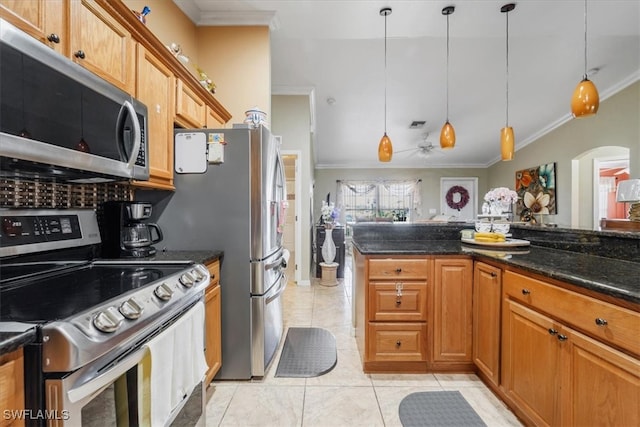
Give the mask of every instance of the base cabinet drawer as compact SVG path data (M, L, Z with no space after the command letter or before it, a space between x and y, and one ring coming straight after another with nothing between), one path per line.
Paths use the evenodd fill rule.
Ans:
M408 362L417 361L427 361L426 327L426 323L404 323L400 324L392 323L376 323L370 322L368 326L369 330L368 353L367 360L372 361L404 361Z
M426 321L427 282L402 282L390 283L370 282L368 291L370 304L368 316L369 320L382 321Z
M391 279L418 280L425 280L428 276L429 262L427 258L419 259L413 259L409 258L405 259L387 258L382 259L373 259L369 260L369 279L378 279L387 280Z

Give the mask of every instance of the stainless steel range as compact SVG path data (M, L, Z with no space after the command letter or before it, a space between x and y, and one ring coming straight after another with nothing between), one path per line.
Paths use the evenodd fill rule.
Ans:
M95 212L91 210L0 210L0 293L0 328L8 322L37 327L37 341L25 348L26 425L89 425L98 421L100 425L120 424L185 425L203 423L204 401L202 387L204 356L204 320L203 295L211 277L204 265L188 262L158 262L146 260L99 260L100 237Z

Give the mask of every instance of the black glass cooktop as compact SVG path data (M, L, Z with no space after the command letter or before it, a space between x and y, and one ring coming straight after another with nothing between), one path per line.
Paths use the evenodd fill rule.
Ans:
M0 321L12 321L40 323L67 318L132 290L144 287L167 276L186 269L186 264L148 264L144 265L126 264L105 265L101 264L88 264L81 267L66 268L43 275L32 276L27 279L19 280L9 284L5 283L0 291Z

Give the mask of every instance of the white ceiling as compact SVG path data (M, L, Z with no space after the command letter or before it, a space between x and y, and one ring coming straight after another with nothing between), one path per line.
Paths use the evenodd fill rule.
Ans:
M435 1L399 0L234 0L173 0L198 25L271 25L272 93L277 94L312 93L314 102L312 111L317 167L486 167L499 160L499 132L506 120L506 16L499 10L507 1L479 0ZM570 98L584 71L584 2L579 0L520 0L509 16L509 124L514 127L517 149L529 144L550 130L570 119ZM596 84L602 101L640 78L640 0L588 0L588 69L600 69L589 78ZM449 118L456 131L457 141L454 150L438 151L426 159L411 149L426 139L439 146L439 132L446 119L446 18L440 11L450 4L457 8L450 18L449 95ZM394 9L387 19L387 130L396 152L391 163L378 163L377 147L384 130L384 19L378 12L385 5ZM410 122L419 120L428 122L422 129L409 129Z

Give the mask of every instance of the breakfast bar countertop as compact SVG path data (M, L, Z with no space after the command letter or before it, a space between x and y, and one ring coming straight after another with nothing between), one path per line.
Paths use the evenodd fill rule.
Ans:
M488 259L547 277L558 280L590 290L634 303L640 303L640 284L637 279L640 275L640 263L533 245L522 248L507 249L487 248L475 245L467 245L458 240L374 240L358 241L354 238L353 246L364 255L468 255L478 259Z

